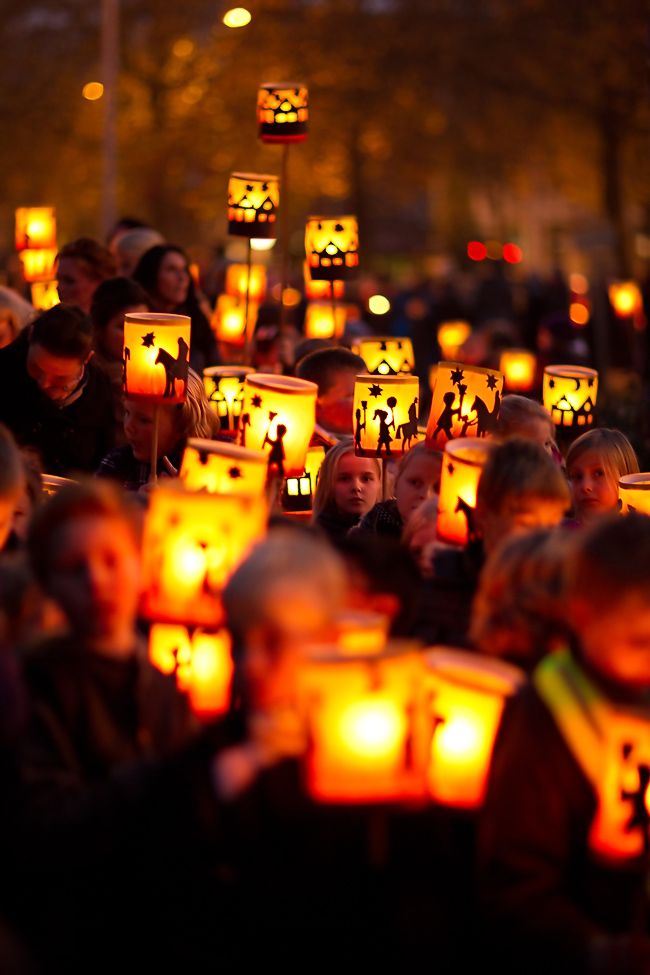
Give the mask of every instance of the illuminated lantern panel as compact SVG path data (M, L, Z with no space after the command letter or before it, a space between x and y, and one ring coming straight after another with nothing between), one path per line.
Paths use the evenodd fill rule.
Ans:
M619 497L621 501L623 513L634 512L650 515L650 473L645 472L621 476L619 480Z
M126 313L124 323L124 395L136 399L140 398L167 403L178 403L185 400L189 365L191 320L189 316L157 313Z
M249 335L254 331L259 307L254 301L249 300L248 315L248 331L245 324L246 310L245 297L221 294L217 299L211 321L211 325L216 337L220 341L237 345L243 345L246 338L247 330Z
M341 338L345 330L346 318L346 306L338 305L334 306L330 303L322 302L310 302L307 306L304 327L305 338L337 339Z
M556 426L566 428L583 428L593 425L598 388L598 372L591 368L568 365L552 365L545 368L543 382L543 403Z
M237 297L246 297L247 283L249 277L247 264L232 264L227 267L225 283L226 294ZM267 279L266 268L262 265L252 265L250 271L249 300L258 304L262 302L266 293Z
M462 438L447 442L445 447L441 472L439 501L437 519L437 535L441 540L458 545L465 545L474 535L474 513L476 505L477 489L482 469L493 445L491 441L474 438Z
M220 593L232 573L247 555L253 545L265 535L267 512L265 498L188 492L179 484L159 486L152 492L145 522L143 549L144 611L148 618L164 622L176 622L195 626L215 627L221 623Z
M394 375L382 377L366 374L356 376L355 383L353 417L355 452L358 456L399 457L422 439L418 424L419 382L417 375Z
M338 217L309 217L306 224L305 245L306 256L312 280L340 280L349 278L357 269L359 262L359 243L357 217L347 215Z
M314 280L311 276L308 262L306 260L303 264L303 273L306 299L310 301L332 300L332 288L334 292L333 298L337 300L342 300L345 293L345 286L343 281Z
M427 445L441 451L449 440L467 436L482 438L491 435L495 429L503 390L503 375L495 370L446 361L439 363L427 430Z
M515 692L523 680L523 674L515 668L498 660L488 660L465 652L445 649L433 649L425 655L428 670L427 681L432 692L431 702L433 726L428 774L428 788L433 799L441 804L468 809L477 808L483 801L494 743L506 698Z
M618 317L625 318L636 315L642 308L643 302L641 292L637 284L632 281L619 281L611 284L608 289L608 294L611 306Z
M410 338L399 338L386 336L359 339L353 345L351 350L362 357L366 365L368 373L383 376L412 373L414 368L414 356L412 343Z
M308 90L303 84L283 83L263 83L258 90L257 114L260 139L265 142L274 143L287 143L303 141L307 137L308 125Z
M246 376L243 407L239 430L239 444L250 449L263 451L266 455L270 471L280 477L295 477L303 473L308 449L315 425L316 400L318 389L316 384L293 377L283 377L270 374L253 373Z
M41 249L23 250L20 254L20 260L22 265L23 275L26 282L30 283L51 281L55 276L55 268L57 251L55 247L51 249Z
M527 392L533 388L535 380L537 361L534 353L526 349L512 349L502 351L499 365L504 377L505 388L511 393Z
M47 250L56 249L56 224L55 209L51 207L35 207L31 208L18 208L15 212L15 246L17 251L21 252L27 249Z
M47 282L34 282L31 286L31 297L32 303L36 309L43 311L48 310L60 302L56 281L49 281Z
M293 513L300 512L311 512L313 505L313 497L319 470L325 455L325 450L323 446L313 446L308 449L305 465L305 470L298 476L287 478L284 485L282 497L282 507L285 512Z
M276 237L277 212L279 205L279 181L277 176L254 174L234 173L230 177L228 191L228 232L232 235L254 238L267 238Z
M390 622L389 617L383 614L364 610L350 611L339 614L336 619L337 636L336 640L337 646L341 654L354 656L375 655L383 651L386 646Z
M219 419L221 431L237 431L242 408L245 378L249 373L254 371L252 367L240 366L217 366L204 369L203 374L204 385L211 407Z
M441 323L438 328L437 335L438 344L440 348L443 359L455 359L457 356L461 347L471 335L472 329L469 323L463 320L454 320Z
M205 491L218 494L232 494L261 495L265 490L267 471L267 459L265 454L243 448L233 444L210 440L191 438L187 442L183 455L179 476L185 487L191 491Z
M226 630L213 631L197 630L191 632L184 626L173 624L155 624L151 627L149 641L149 657L152 664L165 674L175 674L178 688L188 695L193 712L200 718L212 718L226 712L229 707L233 668L230 638Z

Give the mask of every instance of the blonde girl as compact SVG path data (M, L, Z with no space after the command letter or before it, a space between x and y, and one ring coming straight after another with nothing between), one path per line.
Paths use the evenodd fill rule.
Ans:
M333 540L344 536L381 498L381 468L377 458L356 457L351 439L339 443L328 451L321 465L314 498L313 513L313 523L318 526Z
M618 482L622 475L639 472L639 464L633 448L626 436L618 430L606 428L597 428L584 433L573 442L566 456L566 469L571 488L575 519L581 524L605 514L617 511L619 507Z

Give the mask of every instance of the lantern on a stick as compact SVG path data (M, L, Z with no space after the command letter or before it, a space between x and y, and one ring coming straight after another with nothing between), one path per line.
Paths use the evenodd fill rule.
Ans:
M411 339L406 337L377 336L358 339L352 346L352 351L361 356L365 362L368 373L383 376L413 373L414 366L414 353Z
M258 312L258 305L253 301L249 301L247 306L245 297L223 294L218 296L211 320L211 326L218 341L234 345L244 345L254 330Z
M461 438L447 442L445 446L441 471L439 500L436 529L438 537L446 542L463 546L475 536L474 515L476 504L478 483L484 466L492 446L491 441L474 438Z
M49 282L54 280L57 251L55 247L50 249L26 249L20 252L20 258L24 280L29 283L40 283Z
M204 386L211 407L219 419L221 431L230 432L238 430L243 400L245 379L247 374L253 371L252 367L233 365L235 366L215 366L204 369L203 374Z
M15 250L20 253L27 249L34 250L56 250L56 222L55 209L51 207L22 207L15 210Z
M308 90L302 83L263 83L258 89L257 113L259 129L259 137L263 142L284 144L302 141L307 137L308 125Z
M266 268L260 264L252 265L249 270L246 264L230 264L226 270L225 287L227 295L244 298L248 289L250 301L258 304L262 302L266 294L267 278Z
M234 173L230 176L228 190L228 232L232 235L250 238L268 238L275 237L277 214L279 203L279 181L277 176L264 174Z
M537 360L535 354L529 350L521 348L511 348L503 351L500 358L499 368L504 377L505 388L510 393L523 393L528 392L534 387L537 367Z
M148 312L126 313L124 324L124 394L130 398L171 404L183 402L186 396L189 364L191 321L189 316Z
M345 331L346 317L346 306L317 301L308 302L305 315L304 332L306 338L333 339L340 339Z
M422 439L418 427L419 380L415 375L393 375L381 377L362 373L355 378L353 421L355 452L358 456L399 457Z
M359 242L357 217L349 215L337 217L326 217L316 216L307 218L305 240L306 257L312 279L319 280L335 281L348 279L357 270L359 262Z
M305 290L305 296L308 301L342 300L345 293L345 286L343 281L314 280L311 275L308 263L304 260L303 265L303 274Z
M461 320L452 320L441 323L438 327L437 334L438 343L443 359L448 360L454 360L458 355L461 347L465 343L472 333L471 325L467 321Z
M619 477L619 496L621 503L621 509L623 513L634 512L650 515L650 473L643 472L625 475Z
M285 478L282 496L282 505L283 511L292 514L305 514L312 511L314 495L318 473L325 455L325 450L323 446L318 445L309 447L305 464L305 470L299 475Z
M187 442L183 455L179 476L182 483L189 491L207 491L214 494L229 494L262 495L265 489L267 472L267 456L261 452L249 450L230 443L196 438L190 438Z
M585 428L593 425L598 388L598 372L591 368L569 365L550 365L545 368L543 382L543 402L555 425L561 428Z
M188 695L192 710L199 718L211 719L225 713L229 709L233 667L230 636L226 630L194 630L181 625L157 623L151 627L149 641L149 660L163 673L176 675L177 687Z
M499 371L455 362L439 362L426 436L428 446L442 450L449 440L470 436L480 438L490 435L496 426L503 388L503 376Z
M316 400L318 391L317 384L293 377L283 377L270 374L253 373L246 376L243 407L239 428L239 442L241 446L263 451L266 455L270 471L281 478L296 476L304 471L308 448L315 425Z

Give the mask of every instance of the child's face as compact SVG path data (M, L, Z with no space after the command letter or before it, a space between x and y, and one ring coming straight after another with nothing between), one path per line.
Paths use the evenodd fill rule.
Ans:
M410 513L424 501L433 495L435 482L439 476L440 464L437 459L420 455L410 459L405 469L396 481L395 488L395 495L400 516L404 522Z
M489 554L503 539L537 529L551 528L560 524L565 512L565 503L555 499L524 495L504 499L498 511L483 510L478 512L485 550Z
M341 513L362 515L366 514L379 500L381 485L374 462L368 459L356 456L351 452L342 455L339 460L334 480L334 500L337 508Z
M585 659L606 678L633 689L650 688L650 601L641 594L632 591L605 608L582 599L573 607L571 616Z
M567 472L571 487L576 518L581 522L615 511L618 507L618 486L604 468L601 455L596 450L587 450L573 462Z
M317 402L317 422L331 432L339 434L353 434L353 412L354 392L356 373L355 369L341 369L339 373L335 376L327 392L319 395Z
M124 430L127 441L131 448L136 459L141 462L146 463L151 462L151 451L153 431L154 404L126 399L124 410ZM159 458L173 451L178 444L180 437L175 407L166 407L159 410L158 439L158 454Z

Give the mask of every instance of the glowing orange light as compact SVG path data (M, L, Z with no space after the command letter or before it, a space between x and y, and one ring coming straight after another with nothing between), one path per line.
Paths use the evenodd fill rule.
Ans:
M211 407L219 419L221 431L234 431L238 429L244 392L244 384L246 375L254 371L252 367L234 365L232 366L219 366L209 367L203 371L203 377L204 385Z
M244 345L247 330L245 319L246 304L244 298L232 295L223 294L218 297L210 324L216 336L220 341L236 345ZM249 300L248 313L248 334L252 334L257 318L259 306L254 302Z
M311 276L314 280L337 280L346 279L357 270L359 262L359 244L358 225L356 216L347 215L335 217L312 216L307 219L305 237L305 250Z
M226 294L239 297L245 297L247 288L248 269L246 264L232 264L227 267L225 283ZM262 265L251 265L250 272L249 299L259 304L264 299L266 292L266 268Z
M104 85L99 82L88 82L83 86L82 93L83 96L86 100L93 101L99 100L104 94Z
M609 287L608 292L610 302L617 316L623 318L630 317L638 313L642 306L642 298L640 290L637 284L632 281L613 282Z
M54 207L22 207L15 210L15 246L18 253L29 248L39 250L49 250L56 249L56 220Z
M339 300L343 299L345 291L344 281L313 280L310 273L308 264L305 260L303 263L303 273L306 299L317 301L331 299L332 295L332 287L334 290L334 298Z
M650 515L650 472L622 475L619 480L619 497L622 502L622 513L635 512Z
M227 711L229 705L233 668L229 634L224 630L213 632L198 629L191 633L186 627L174 624L155 624L151 627L149 641L149 657L153 665L164 674L176 674L177 684L180 690L188 694L192 710L201 718L212 718Z
M441 472L439 500L436 528L438 536L442 541L464 546L475 531L474 518L478 482L492 445L490 441L473 438L461 438L447 442L445 446Z
M224 13L222 20L225 26L234 29L241 28L248 25L252 19L252 15L248 9L241 7L236 7L230 9Z
M230 176L228 188L228 232L232 235L253 238L270 238L276 236L277 212L279 205L279 180L277 176L264 174L234 173Z
M437 338L443 359L454 359L458 354L461 347L470 336L472 332L472 328L468 322L463 320L454 320L441 323L438 327Z
M526 349L507 349L502 352L499 365L500 370L503 374L506 388L510 392L526 392L532 389L535 379L537 361L534 353Z
M503 246L503 250L502 252L504 261L508 263L515 264L520 263L523 259L523 253L521 248L517 245L513 243L508 243Z
M591 368L568 365L552 365L545 368L543 383L543 403L556 426L565 427L585 428L593 425L598 389L598 372Z
M467 245L467 255L471 261L484 261L487 257L487 248L484 243L477 241L470 241Z
M19 255L22 266L25 281L31 283L51 281L55 276L55 268L57 252L55 248L50 249L25 249Z
M346 306L337 305L333 307L331 303L323 302L310 302L307 307L305 316L304 331L306 338L338 339L344 334L346 320Z
M258 96L257 111L259 135L262 141L272 143L288 143L301 141L306 138L308 127L308 91L304 85L291 83L265 83L259 87Z
M569 286L572 292L578 295L586 295L589 289L589 282L585 275L575 272L569 275Z
M241 446L263 451L267 456L270 469L281 478L298 476L303 472L308 449L315 425L316 400L318 391L317 384L293 377L258 373L253 373L246 376L242 412L239 429L239 442Z
M383 376L412 373L414 368L414 355L412 341L407 337L379 336L358 339L352 344L352 351L361 356L366 364L368 373Z
M184 452L179 477L189 491L206 491L217 494L231 494L262 495L266 484L267 458L263 453L246 449L230 443L196 438L189 438Z
M443 449L448 440L469 436L481 438L491 435L495 427L503 391L503 376L499 371L452 361L439 362L427 429L427 444L435 449Z
M416 375L395 375L383 376L360 373L355 380L353 415L355 451L358 456L387 457L399 457L422 439L418 426L419 381Z
M47 282L34 282L31 286L31 298L33 306L40 311L48 310L60 302L56 280Z
M589 322L590 316L589 308L585 303L576 301L570 304L569 313L570 320L577 326L584 326Z

